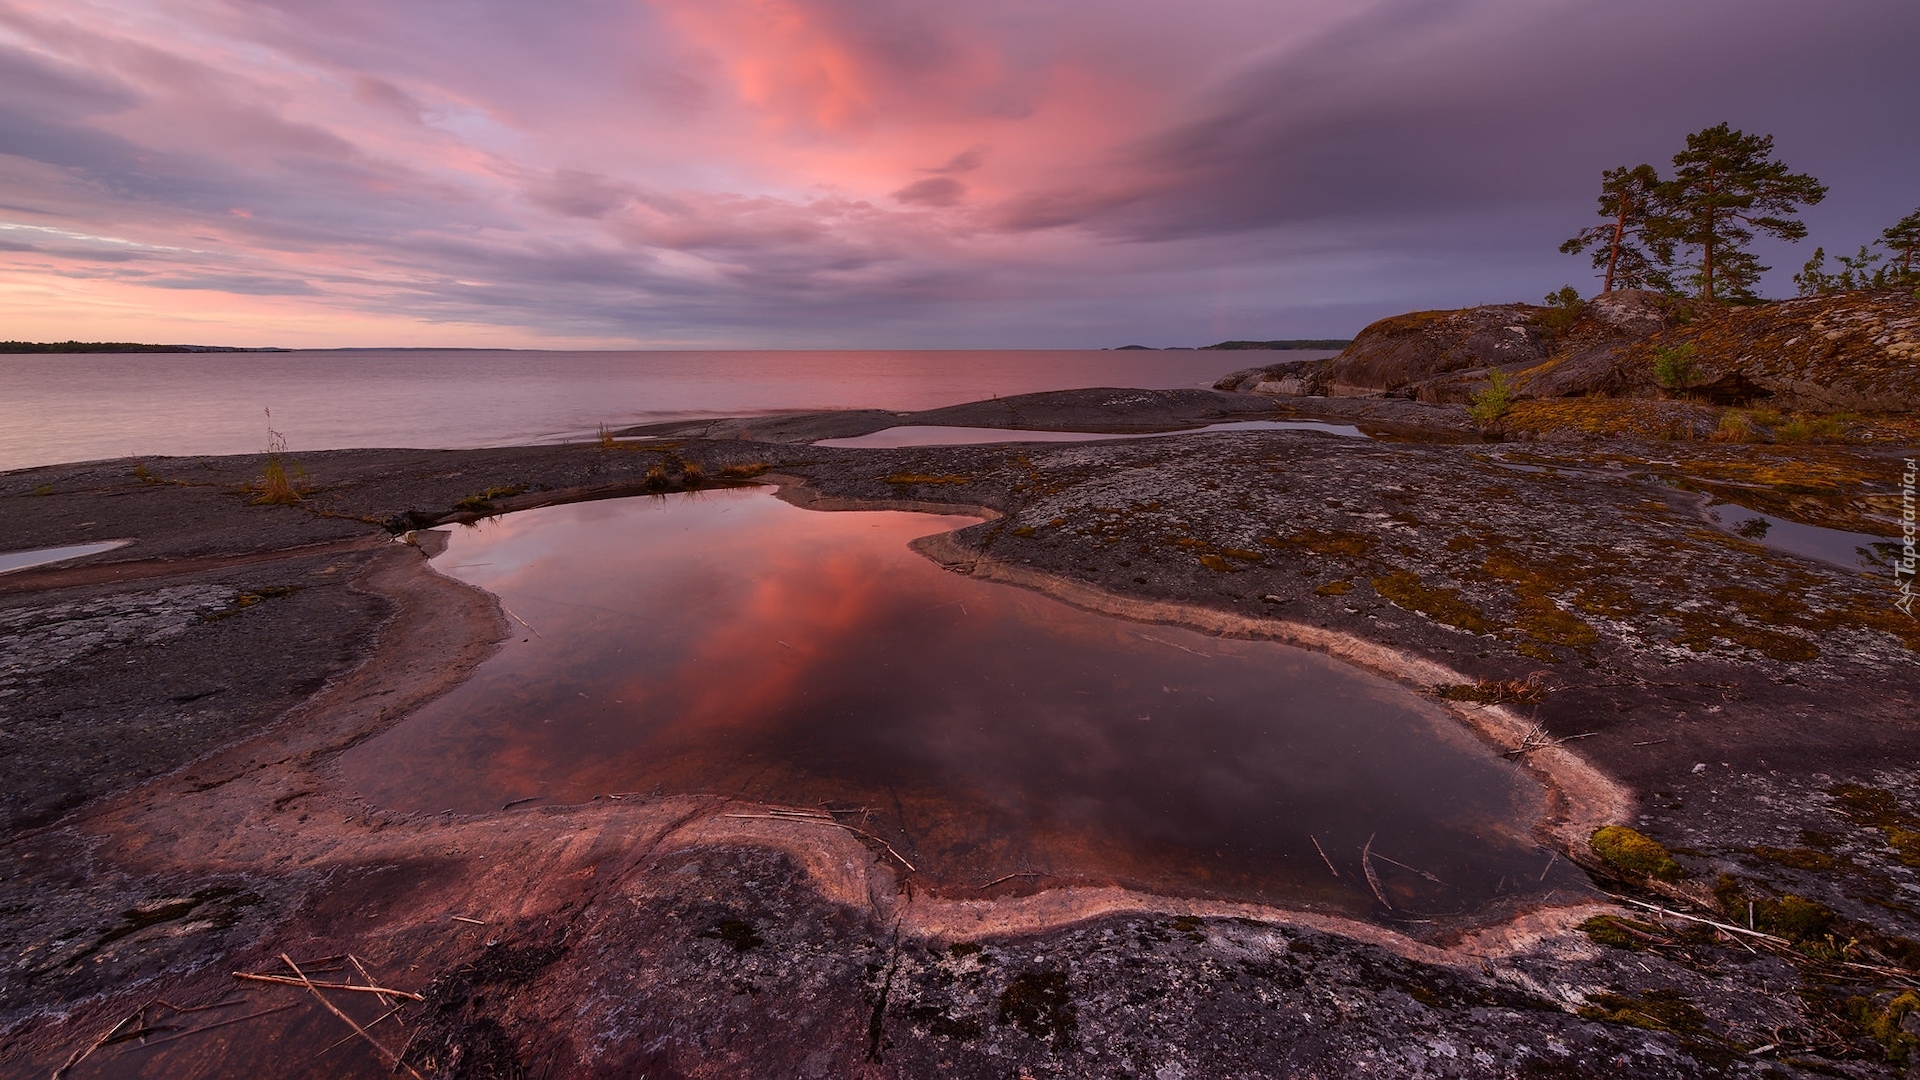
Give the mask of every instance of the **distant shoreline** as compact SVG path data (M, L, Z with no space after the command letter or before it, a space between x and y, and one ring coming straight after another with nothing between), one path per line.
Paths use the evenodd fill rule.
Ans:
M513 352L518 351L553 352L720 352L835 351L854 352L877 351L948 351L936 350L849 349L843 350L800 349L792 350L722 349L615 349L541 350L448 346L418 346L408 347L352 346L306 349L114 342L50 342L0 341L0 355L91 354L132 354L338 352ZM1164 348L1140 345L1129 345L1101 350L1049 349L1027 350L954 350L950 351L1244 351L1342 350L1351 343L1351 339L1292 339L1271 341L1228 341L1206 346L1172 346Z
M86 342L72 341L53 343L14 341L0 342L0 354L24 355L29 354L136 353L269 353L288 352L293 350L275 347L243 347L196 345L175 345L114 342Z

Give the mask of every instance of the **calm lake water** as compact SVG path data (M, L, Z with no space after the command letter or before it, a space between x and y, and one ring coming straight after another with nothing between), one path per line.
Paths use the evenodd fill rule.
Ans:
M1100 386L1164 389L1205 386L1231 370L1271 361L1275 354L1196 351L920 351L604 352L353 350L256 354L0 355L0 470L109 457L258 452L266 449L266 408L294 451L370 446L452 448L533 443L587 437L599 427L792 410L871 407L907 411L1030 392ZM1333 355L1300 351L1288 357Z
M821 513L797 509L757 489L546 507L455 530L436 567L495 592L525 627L463 686L340 759L343 780L380 806L419 812L495 812L523 798L544 806L627 793L719 793L754 802L855 810L841 819L885 838L917 867L921 884L966 894L1010 873L1044 873L1022 885L1112 881L1159 892L1247 899L1392 919L1472 913L1498 901L1581 887L1579 875L1530 839L1541 792L1425 699L1317 653L1090 615L1029 591L953 575L908 549L911 538L957 527L957 519L898 512ZM1394 908L1378 905L1362 874L1361 852L1371 837L1373 865Z

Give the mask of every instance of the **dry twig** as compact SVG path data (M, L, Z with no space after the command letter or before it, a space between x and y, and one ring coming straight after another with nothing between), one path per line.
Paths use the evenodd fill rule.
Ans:
M374 1048L389 1065L396 1070L403 1068L417 1080L424 1080L417 1071L404 1063L399 1056L377 1041L360 1026L325 997L316 984L307 978L287 955L282 952L281 959L293 969L307 989L326 1009L347 1024L365 1041ZM354 989L364 989L368 988L347 987ZM415 995L416 1000L422 1000Z
M327 990L342 990L395 996L418 1002L425 1000L419 995L377 986L363 986L349 983L315 982L306 977L296 978L275 975L234 972L233 977L244 980L306 988L310 987ZM290 967L295 965L288 961Z

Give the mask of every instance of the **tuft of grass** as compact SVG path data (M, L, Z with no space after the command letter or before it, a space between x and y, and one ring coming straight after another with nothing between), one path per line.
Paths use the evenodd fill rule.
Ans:
M302 484L296 482L300 475L297 465L291 476L282 458L288 448L283 434L273 429L270 409L266 409L268 442L267 459L262 476L250 488L255 496L252 502L257 505L296 505L303 501ZM136 466L136 474L145 482L157 482L148 477L143 466Z
M1605 826L1595 831L1589 842L1594 853L1611 866L1624 871L1669 882L1677 881L1684 873L1664 846L1634 829L1623 826Z
M1777 436L1781 442L1792 444L1819 443L1844 440L1845 436L1845 425L1837 416L1792 419L1777 429Z
M54 488L49 483L36 486L33 490L33 494L37 496L49 496L54 494Z
M1716 429L1711 436L1712 440L1726 442L1757 442L1761 437L1752 415L1742 410L1731 409L1721 415Z
M1545 673L1537 673L1525 680L1500 680L1482 679L1473 684L1446 685L1436 688L1436 694L1444 700L1485 704L1539 704L1547 699L1551 690L1538 676Z
M599 449L606 450L617 449L619 445L610 428L604 423L600 423L597 430L597 445Z
M1313 590L1317 595L1330 596L1343 596L1352 590L1354 584L1348 580L1336 580L1318 586Z
M721 479L730 480L742 480L757 477L769 471L772 467L769 463L756 461L748 463L731 464L722 467L718 474Z
M684 462L681 469L681 482L685 487L690 489L699 487L706 479L704 468L698 462Z
M491 500L520 494L527 490L524 484L490 487L481 493L461 498L453 504L455 509L474 513L491 514L495 509Z

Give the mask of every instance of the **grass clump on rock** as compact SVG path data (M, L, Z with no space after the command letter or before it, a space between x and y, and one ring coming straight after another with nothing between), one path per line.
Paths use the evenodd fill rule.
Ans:
M1595 854L1616 869L1669 882L1677 881L1682 875L1682 870L1664 846L1634 829L1623 826L1608 826L1597 829L1590 839L1590 846Z

